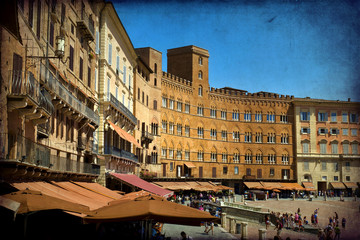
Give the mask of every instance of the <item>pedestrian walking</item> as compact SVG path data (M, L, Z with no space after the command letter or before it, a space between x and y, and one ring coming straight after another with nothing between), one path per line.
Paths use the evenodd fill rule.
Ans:
M275 236L277 236L281 239L280 235L283 227L282 222L281 224L280 220L277 220L276 226L275 226L274 230L277 229L277 235Z
M340 233L341 231L338 225L337 225L334 230L335 231L335 235L334 240L339 239L340 239Z
M183 230L181 233L181 238L182 236L181 240L192 240L194 239L190 236L187 236L185 232Z
M342 228L344 228L345 230L346 220L344 216L342 219Z

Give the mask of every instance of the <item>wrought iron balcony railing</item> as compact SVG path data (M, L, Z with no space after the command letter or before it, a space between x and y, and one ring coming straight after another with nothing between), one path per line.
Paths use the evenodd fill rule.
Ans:
M51 101L46 97L46 93L47 93L45 89L40 90L40 85L34 76L32 72L28 71L27 72L23 71L10 70L9 75L9 96L25 96L31 99L40 107L41 107L50 115L52 115L54 111L54 107Z
M64 101L76 111L84 115L84 116L92 121L98 125L99 125L100 121L100 117L92 110L83 103L79 101L76 97L72 95L70 91L66 89L63 85L58 79L58 77L51 72L44 64L41 64L40 69L41 67L41 78L45 83L49 89L51 91L55 93L58 97ZM46 79L46 72L48 69L48 76Z
M121 112L135 125L137 124L137 118L133 115L129 109L125 107L123 103L122 103L112 94L108 92L106 94L105 92L104 101L105 101L109 102Z
M108 154L116 156L130 160L135 161L133 162L138 162L138 160L137 156L132 153L129 152L122 149L116 148L118 147L110 146L106 146L105 149L105 154Z
M87 14L85 10L83 9L79 12L78 17L77 24L85 39L86 39L89 41L93 41L94 39L94 19L93 21L91 14L89 17Z
M99 166L91 163L81 162L64 157L49 154L51 149L46 146L36 143L31 140L19 135L5 134L0 134L0 142L3 142L7 148L0 155L0 161L18 161L22 163L37 166L48 168L50 170L58 171L63 172L84 173L91 174L99 174Z

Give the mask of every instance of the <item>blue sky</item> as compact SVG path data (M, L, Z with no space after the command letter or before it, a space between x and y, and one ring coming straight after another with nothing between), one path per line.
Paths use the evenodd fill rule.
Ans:
M215 1L131 1L124 0L113 2L116 10L135 48L146 47L151 47L163 53L163 70L166 71L166 54L168 49L190 45L195 45L208 50L210 54L209 63L209 78L210 86L216 88L229 87L246 90L252 93L261 91L274 92L281 94L332 100L345 100L360 101L360 1L346 0L342 1L330 0L271 0L235 1L231 0Z

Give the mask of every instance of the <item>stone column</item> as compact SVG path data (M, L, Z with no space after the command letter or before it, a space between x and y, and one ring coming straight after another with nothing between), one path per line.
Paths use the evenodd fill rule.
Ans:
M265 201L267 201L267 197L268 199L266 192L265 194Z
M229 218L230 222L229 232L232 234L236 234L235 233L236 222L234 218Z
M246 222L242 222L241 225L242 225L241 238L243 240L248 240L248 236L247 227L248 223Z
M276 196L277 200L279 200L279 193L277 193Z
M221 213L221 224L222 228L226 229L226 219L227 221L226 217L226 213Z
M258 200L256 198L256 194L254 192L253 197L253 201L254 201Z
M266 240L266 231L268 230L264 229L260 229L258 230L259 232L259 240Z
M293 199L291 200L295 201L295 192L293 195Z

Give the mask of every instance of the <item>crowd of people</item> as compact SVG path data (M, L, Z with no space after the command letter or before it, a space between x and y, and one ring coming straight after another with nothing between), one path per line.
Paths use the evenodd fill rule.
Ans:
M311 217L309 222L306 216L303 216L299 207L295 213L284 213L276 212L278 213L271 212L272 217L275 222L275 228L277 231L277 235L278 239L281 239L280 235L283 228L290 229L300 232L300 231L304 231L306 226L318 228L319 230L318 236L319 240L331 240L340 239L341 228L345 230L346 224L346 218L340 219L338 213L334 211L334 216L329 216L329 221L328 225L324 228L320 228L319 223L319 208L315 209ZM268 217L265 218L266 230L270 225L270 221Z

